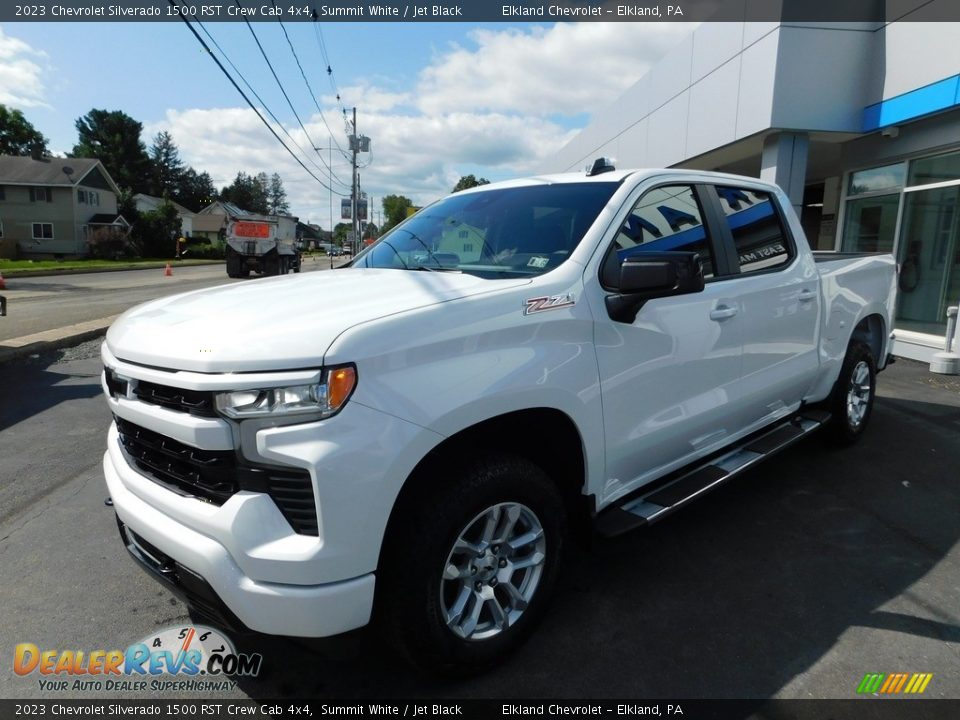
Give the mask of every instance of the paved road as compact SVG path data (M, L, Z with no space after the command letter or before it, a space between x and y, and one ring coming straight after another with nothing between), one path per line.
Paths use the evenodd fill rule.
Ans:
M246 649L264 652L267 673L223 696L244 697L406 697L733 698L850 698L866 672L933 672L926 696L960 698L960 483L960 382L930 377L920 364L902 361L880 376L880 397L868 436L853 450L829 451L814 437L658 525L574 554L566 565L555 600L541 629L508 664L488 674L457 683L439 683L409 671L384 650L375 632L365 629L337 639L303 642L253 637L242 640ZM14 676L9 655L15 643L29 641L47 649L122 649L159 628L186 621L185 609L131 563L120 544L111 511L103 506L105 490L99 466L109 414L99 392L95 342L62 363L38 362L0 367L0 576L3 580L0 632L0 698L44 697L35 679Z
M0 319L0 341L119 314L136 304L167 295L232 282L250 282L254 278L232 280L226 276L224 265L178 266L174 263L172 276L168 277L159 269L33 277L20 276L6 280L7 289L2 292L8 299L8 316ZM329 259L309 258L304 261L304 271L329 269Z

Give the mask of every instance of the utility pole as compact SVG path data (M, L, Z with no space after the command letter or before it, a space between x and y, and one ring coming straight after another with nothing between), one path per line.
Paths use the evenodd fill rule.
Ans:
M352 179L351 188L351 209L354 252L361 248L360 235L359 202L360 202L359 181L357 158L358 152L370 152L370 138L365 136L357 135L356 107L353 107L353 117L352 132L350 138Z
M328 185L329 207L330 229L330 252L332 253L333 245L334 222L333 207L333 202L332 198L333 192L332 187L333 183L332 160L333 139L331 136L328 140L328 146L324 147L314 147L314 150L318 152L323 149L328 149ZM330 255L331 269L333 266L332 254Z
M353 242L353 256L357 251L359 241L358 230L358 199L357 194L358 190L357 175L357 157L359 145L359 138L357 132L356 107L353 107L353 113L352 134L350 143L351 149L352 183L351 197Z

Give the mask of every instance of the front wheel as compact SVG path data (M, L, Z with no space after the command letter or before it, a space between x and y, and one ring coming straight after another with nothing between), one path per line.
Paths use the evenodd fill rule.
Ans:
M854 444L863 433L871 416L875 398L877 372L875 359L870 349L864 342L852 341L848 349L837 381L828 402L832 417L826 428L828 439L835 444L844 446Z
M521 644L542 615L557 574L566 526L565 509L556 486L538 466L521 457L500 456L475 463L452 481L447 478L405 505L408 514L391 530L380 578L379 603L389 634L414 664L431 671L452 674L483 668L497 661Z

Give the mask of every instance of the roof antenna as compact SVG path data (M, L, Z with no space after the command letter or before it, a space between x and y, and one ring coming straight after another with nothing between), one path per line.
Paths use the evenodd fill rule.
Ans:
M606 157L599 157L594 162L592 166L587 166L586 171L588 177L590 177L612 171L616 170L614 163L614 159Z

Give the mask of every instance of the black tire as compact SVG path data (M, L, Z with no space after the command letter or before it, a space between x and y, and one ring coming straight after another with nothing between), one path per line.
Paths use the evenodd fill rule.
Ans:
M241 273L240 266L240 259L235 255L227 255L226 262L226 271L229 278L239 278Z
M557 487L538 466L519 456L493 455L439 480L397 509L402 514L391 526L385 545L377 587L377 615L395 646L415 665L430 672L453 676L485 668L502 659L524 641L542 616L555 583L566 533L566 512ZM495 524L494 541L499 536L518 542L535 535L539 524L541 538L518 545L515 552L509 542L488 544L482 556L453 549L459 539L473 538L479 548L483 538L470 532L484 528L489 517ZM463 623L455 622L457 600L462 600ZM466 618L480 605L474 620ZM458 578L446 576L452 571L462 573Z
M280 259L278 255L274 254L266 257L263 261L263 274L267 276L275 276L279 274L280 270Z
M825 428L825 438L833 444L840 446L848 446L858 441L868 425L875 401L877 372L875 359L870 349L865 343L855 340L850 343L836 383L827 402L827 408L831 413L831 418Z

